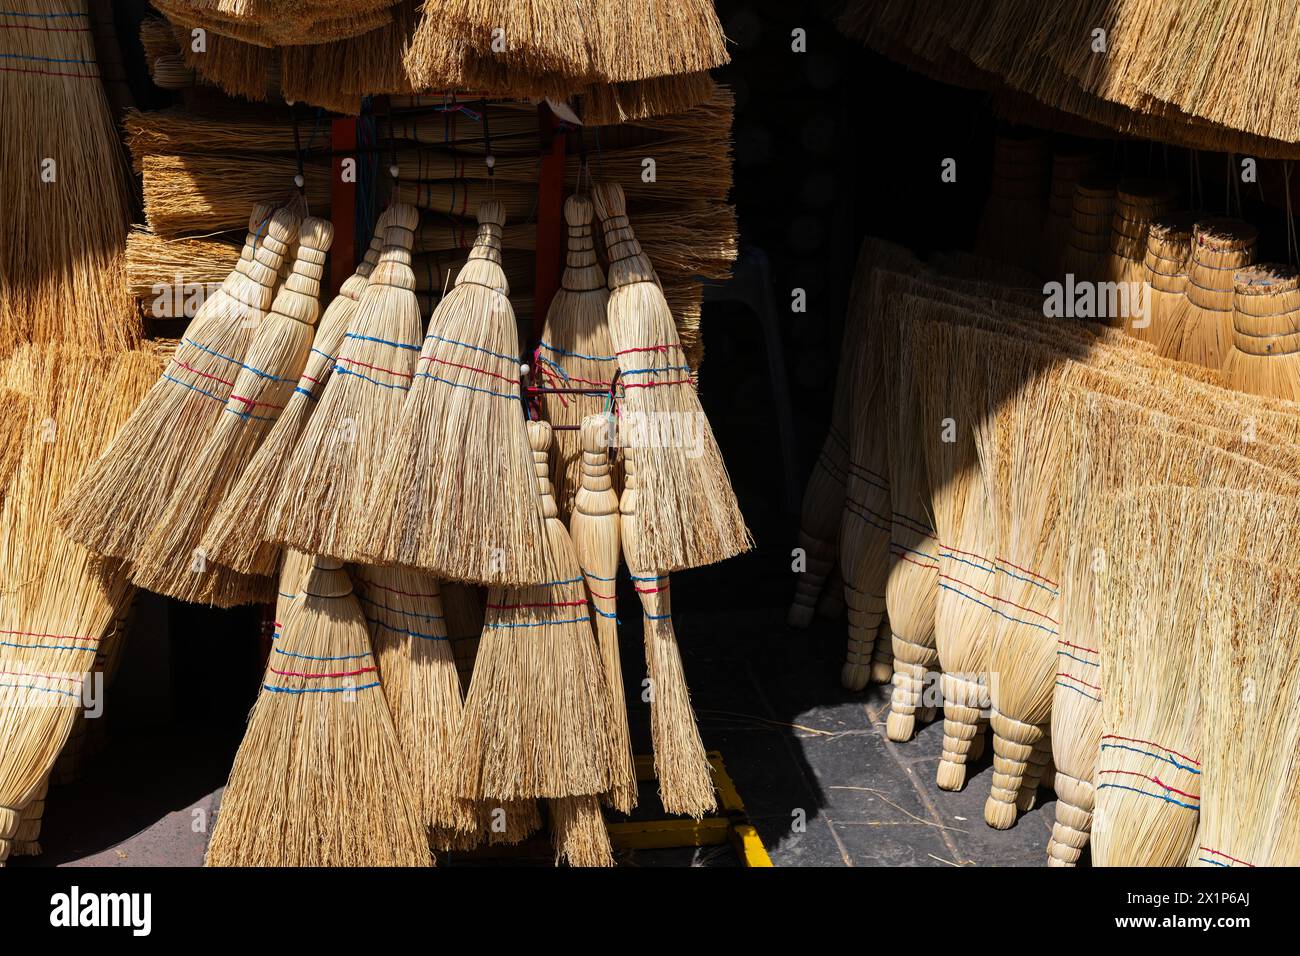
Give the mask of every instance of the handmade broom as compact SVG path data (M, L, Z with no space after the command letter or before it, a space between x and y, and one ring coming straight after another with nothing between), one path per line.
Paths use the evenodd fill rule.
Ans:
M392 205L390 221L380 258L359 301L318 404L302 432L284 473L297 479L283 482L267 515L267 540L314 553L357 559L359 540L366 532L363 506L372 489L379 487L380 456L392 435L414 372L423 323L413 291L414 279L410 264L410 245L419 213L407 204Z
M426 866L432 862L395 728L382 691L362 613L340 561L317 556L295 599L291 601L227 784L205 862L209 866Z
M564 216L568 231L566 267L547 313L536 361L542 383L552 387L580 389L610 389L617 367L606 319L608 296L604 274L596 260L591 228L593 209L589 198L571 195L564 204ZM584 450L577 430L557 430L552 474L561 518L569 519L581 480ZM543 417L553 425L578 426L588 415L598 410L603 400L599 395L565 394L541 394L540 400Z
M544 577L540 583L524 588L491 588L486 618L462 722L454 777L459 794L467 799L515 801L545 798L552 801L557 856L575 865L609 865L613 861L597 797L610 789L609 696L589 621L582 572L550 492L547 458L552 429L544 422L528 422L534 487L546 524L536 544Z
M610 694L608 738L611 748L611 789L608 800L617 811L627 814L637 805L637 781L629 729L619 648L616 593L617 577L620 562L619 497L613 481L607 447L611 424L607 415L591 415L581 421L579 437L582 452L580 485L574 498L569 530L587 587L590 609L595 614L596 636L604 667L605 685Z
M670 581L667 573L654 571L645 559L637 513L643 499L639 489L639 468L642 449L629 449L625 461L624 489L620 501L620 527L624 560L641 602L650 696L652 742L661 803L667 812L700 819L716 807L712 773L699 732L671 619Z
M280 488L285 484L286 467L301 434L318 403L360 301L361 296L378 261L391 216L386 210L379 218L369 247L356 272L342 283L338 293L321 316L311 350L297 384L285 403L285 408L239 478L214 513L199 545L208 560L249 576L274 574L279 548L265 541L270 509Z
M92 668L101 635L128 598L129 590L122 568L111 561L102 565L56 530L53 516L61 501L70 494L77 479L146 391L158 372L159 362L145 353L91 353L71 348L26 346L16 351L0 368L0 385L23 392L31 405L22 420L23 458L8 478L0 512L0 581L0 672L0 738L6 742L0 757L0 863L8 856L22 807L28 804L50 772L81 710L83 681Z
M132 581L139 587L185 601L225 606L251 602L262 595L256 581L209 561L199 543L213 515L242 474L290 397L308 359L320 310L319 295L327 254L333 239L333 227L324 220L308 217L300 222L297 256L290 275L281 285L268 316L260 324L238 371L225 409L200 451L180 470L170 499L131 570Z
M154 527L181 472L223 412L248 345L271 304L274 284L282 258L296 236L299 217L291 209L258 204L253 209L243 255L220 289L200 307L164 373L65 500L56 519L71 538L95 553L131 561L138 558L145 537Z
M603 227L611 293L608 308L610 335L618 359L624 392L620 444L636 452L641 494L634 519L640 567L662 573L718 562L753 547L711 429L705 416L673 322L649 260L644 256L628 222L622 188L611 182L595 186L592 197Z
M1148 316L1142 301L1149 228L1152 220L1173 210L1178 193L1170 184L1157 180L1121 180L1118 186L1109 247L1110 252L1103 269L1103 280L1116 283L1128 291L1128 315L1106 315L1105 320L1110 326L1130 328L1135 321L1139 323Z
M356 545L373 560L425 569L446 579L520 586L543 579L539 543L544 533L527 434L519 403L518 334L500 261L500 231L505 222L502 206L489 200L479 207L479 237L453 288L433 312L410 390L390 433L391 438L365 508L367 529Z
M1116 199L1115 182L1107 177L1086 177L1080 180L1075 190L1070 231L1061 260L1059 276L1073 275L1076 281L1094 281L1100 277L1105 265Z
M1180 344L1174 358L1221 370L1232 347L1233 275L1254 261L1254 251L1258 230L1249 224L1235 219L1212 218L1198 221L1194 226L1190 261L1184 299L1170 314L1171 331L1179 335Z
M1174 356L1182 343L1178 334L1181 330L1172 320L1173 311L1185 294L1187 279L1187 265L1190 255L1193 219L1189 214L1177 214L1152 220L1148 229L1148 241L1144 264L1144 294L1147 305L1145 324L1130 323L1129 330L1137 339L1154 343L1162 356Z
M1053 279L1063 275L1061 265L1071 228L1075 189L1081 179L1094 173L1097 162L1095 154L1089 151L1062 151L1053 153L1048 205L1044 219L1039 249L1038 272L1045 278Z
M1234 277L1232 346L1227 353L1224 372L1234 387L1242 391L1300 402L1300 276L1294 268L1277 265L1265 265L1238 272Z

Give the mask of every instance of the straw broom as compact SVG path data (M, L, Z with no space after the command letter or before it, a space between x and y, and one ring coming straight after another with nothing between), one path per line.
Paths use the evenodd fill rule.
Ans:
M0 512L0 583L4 597L0 604L0 738L6 742L0 758L0 863L8 856L22 807L29 803L49 773L81 711L82 683L92 668L100 637L130 593L123 572L114 564L103 565L55 530L53 515L61 500L70 494L76 480L156 377L159 362L144 353L104 354L70 348L26 346L16 351L0 369L0 385L25 393L31 405L22 427L23 458L8 478Z
M611 747L611 790L607 800L619 813L630 814L637 804L637 781L629 730L619 646L616 607L617 574L620 562L619 497L613 481L607 447L611 423L606 415L591 415L581 421L579 436L582 453L580 486L575 495L569 530L587 587L590 609L595 613L596 637L604 666L605 684L610 696L609 712L610 724L605 732Z
M1296 754L1300 751L1300 718L1295 687L1300 671L1294 634L1300 623L1300 590L1272 563L1254 563L1235 556L1221 561L1215 570L1208 621L1210 650L1201 663L1199 691L1203 703L1202 750L1206 759L1197 842L1191 861L1192 866L1294 866L1300 863L1300 833L1295 822L1298 803ZM1297 517L1293 501L1265 500L1269 518L1289 527L1294 536Z
M675 3L646 5L635 0L604 1L592 5L593 18L584 25L593 70L603 83L624 83L707 71L729 63L723 30L711 0L685 0Z
M609 264L609 328L624 387L622 445L635 450L641 491L634 521L640 566L661 573L718 562L753 546L713 434L701 405L672 318L651 266L628 223L622 189L612 182L595 186L592 199L602 223Z
M1062 274L1060 267L1071 228L1075 190L1080 179L1093 174L1098 163L1096 155L1091 152L1062 151L1052 153L1052 167L1047 209L1041 234L1038 267L1039 274L1047 278L1054 278Z
M1234 277L1232 348L1227 353L1224 372L1235 388L1258 395L1268 395L1291 401L1300 401L1300 276L1291 266L1265 265L1238 272Z
M269 314L258 328L233 385L225 410L199 452L182 468L167 506L144 544L131 572L133 584L181 600L225 606L247 602L258 595L248 591L248 583L220 566L211 566L199 542L214 514L237 481L284 408L307 362L320 310L320 284L334 228L324 220L308 217L300 223L298 248L290 275L281 286Z
M1221 370L1232 347L1233 274L1253 262L1258 231L1248 223L1225 218L1199 220L1193 229L1192 249L1184 300L1170 314L1171 331L1180 335L1181 342L1174 358Z
M470 830L473 826L473 809L453 793L450 775L455 756L455 742L463 707L462 692L448 636L438 581L412 569L357 566L352 571L362 611L368 626L386 698L411 777L419 820L433 832Z
M366 505L367 526L355 545L378 563L395 563L427 570L445 579L517 585L539 580L543 572L538 549L543 531L527 433L519 405L518 334L500 261L500 231L505 219L500 204L486 201L479 209L479 237L453 288L434 311L414 373L414 381L390 433L391 439Z
M1129 315L1106 316L1107 325L1129 328L1134 319L1140 321L1146 314L1142 300L1149 227L1152 220L1173 210L1178 193L1170 184L1155 180L1124 180L1118 184L1110 244L1110 255L1104 266L1103 279L1134 291L1129 298Z
M976 253L991 259L1012 263L1032 271L1039 251L1031 242L1041 233L1043 222L1043 201L1047 192L1048 158L1045 141L1037 137L998 136L995 140L995 150L992 189L978 227L975 248Z
M1101 276L1105 265L1116 199L1115 181L1106 177L1087 177L1080 180L1075 191L1070 231L1062 257L1059 276L1074 275L1076 281L1094 281Z
M212 866L428 866L431 860L396 731L384 699L362 613L340 561L318 556L289 607L227 784L204 865Z
M542 382L549 387L610 390L617 366L606 320L608 296L604 274L597 262L591 230L593 209L589 199L573 195L565 201L564 215L568 231L566 266L546 317L536 359ZM561 518L566 520L572 512L575 495L581 484L583 447L577 431L557 431L552 475ZM602 406L602 395L544 394L539 397L543 417L554 425L576 426Z
M265 541L270 509L280 488L286 483L286 467L308 419L312 415L329 378L368 281L378 261L391 216L386 210L378 219L371 243L356 272L342 283L339 292L322 314L309 354L297 384L264 441L214 513L199 545L208 560L249 576L274 574L279 548Z
M700 819L717 807L712 775L692 705L672 621L669 574L655 571L645 561L637 513L642 501L638 477L641 449L629 449L625 461L624 489L620 501L620 527L624 560L641 603L650 697L652 742L661 803L666 812Z
M380 457L394 430L415 369L422 326L410 263L410 245L419 213L407 204L396 204L390 208L390 221L380 258L362 294L314 413L308 421L283 473L298 479L283 482L267 515L267 540L318 554L330 554L347 559L358 559L358 540L365 531L363 506L372 489L381 487Z
M1191 252L1193 218L1187 214L1177 214L1152 220L1148 229L1148 241L1144 264L1144 294L1147 305L1146 324L1131 323L1128 330L1140 340L1154 343L1162 356L1174 356L1180 346L1179 329L1172 320L1172 314L1185 294L1187 279L1187 265Z
M48 791L49 779L48 776L41 784L36 794L20 813L19 824L11 845L10 857L40 856L44 852L39 840Z
M856 423L856 417L850 415L850 407L861 408L861 403L851 403L851 396L858 380L855 363L865 337L867 294L871 270L877 263L901 269L917 262L909 250L873 237L866 237L859 249L842 332L830 425L803 496L798 544L808 558L808 566L800 575L787 619L789 626L804 628L811 623L817 598L825 585L826 576L834 557L845 496L846 472L849 456L849 430ZM850 689L860 689L863 684L853 687L857 677L850 677Z
M547 458L552 430L546 423L530 422L527 427L536 491L545 520L544 536L537 541L544 576L541 583L522 588L493 588L489 591L488 610L465 708L454 775L458 792L467 799L515 801L542 798L551 799L557 854L575 865L611 865L612 859L597 796L609 790L611 746L605 736L610 701L587 614L582 572L565 528L559 521L549 484Z
M94 553L135 561L143 540L156 523L183 468L222 413L251 338L269 308L280 262L297 233L298 217L288 209L274 210L260 203L253 210L244 255L218 291L203 302L164 373L98 459L86 471L56 516L65 533Z

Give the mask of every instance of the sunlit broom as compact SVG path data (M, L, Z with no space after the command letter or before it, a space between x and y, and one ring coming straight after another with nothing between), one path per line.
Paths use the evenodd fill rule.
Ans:
M208 866L425 866L432 862L396 731L383 694L362 611L339 561L318 556L288 608L225 790L205 861Z
M588 613L582 572L566 530L559 521L548 478L549 424L531 421L528 426L535 490L545 517L544 538L536 542L545 576L539 584L523 588L494 588L489 591L488 611L465 707L454 774L459 795L477 801L547 799L552 801L557 856L575 865L611 865L611 852L599 805L599 795L609 791L611 750L607 738L609 697Z
M579 389L610 389L617 367L606 319L608 296L604 274L597 262L591 228L593 210L589 198L571 195L563 205L568 232L566 267L546 317L537 357L538 371L544 384L553 387ZM574 497L581 484L583 450L577 431L556 431L553 477L561 518L567 520L572 510ZM544 394L540 396L543 417L553 425L578 426L586 416L598 410L603 399L598 395L564 394Z
M313 413L332 370L364 290L377 263L390 220L387 211L379 217L370 246L354 274L346 279L322 314L304 368L281 413L246 468L215 511L199 546L207 560L247 575L273 575L278 560L279 546L265 541L270 509L286 478L286 467L307 421Z
M131 569L132 580L137 586L185 601L223 606L244 603L259 597L259 588L245 577L209 561L199 544L213 515L242 474L293 393L311 351L320 305L320 285L334 228L324 220L308 217L301 220L297 252L290 275L281 286L270 311L258 328L237 375L224 411L198 453L181 470L167 505Z
M1137 339L1154 343L1162 356L1174 356L1181 345L1180 328L1173 320L1173 312L1182 300L1186 290L1188 261L1190 257L1193 217L1188 214L1176 214L1152 220L1149 225L1143 275L1146 312L1142 321L1130 323L1127 328Z
M358 540L367 529L363 508L367 496L379 485L380 455L392 435L415 370L422 325L410 263L410 247L419 212L407 204L392 205L383 250L357 305L330 376L283 474L293 478L283 482L268 514L267 539L310 553L334 555L349 559L356 557Z
M609 714L610 724L606 732L611 748L611 790L608 798L611 806L623 813L630 813L637 803L637 781L629 728L619 647L616 594L617 576L621 558L619 495L614 485L607 445L610 434L610 421L606 415L593 415L582 419L579 434L581 453L581 482L574 498L569 530L585 581L604 669L605 684L610 696Z
M609 328L625 391L619 443L636 452L640 495L634 521L641 567L664 573L721 561L753 546L715 439L702 408L673 321L649 260L645 257L628 221L622 189L615 183L601 183L594 188L593 199L603 227L611 293L608 306Z
M1141 299L1144 293L1145 261L1148 250L1148 234L1151 221L1173 210L1178 193L1170 184L1155 180L1123 180L1118 184L1108 257L1104 265L1102 280L1120 284L1130 291L1128 315L1107 315L1104 320L1111 326L1127 327L1134 316L1146 315Z
M420 568L451 580L520 585L542 578L539 544L543 532L527 435L519 400L518 334L500 261L500 231L505 222L501 205L490 201L479 207L479 237L452 290L445 296L431 318L409 392L393 425L377 480L364 506L368 528L358 536L358 547L376 561Z
M145 353L97 354L69 348L28 346L16 351L0 368L0 385L23 392L31 404L22 424L23 457L8 479L0 513L0 587L3 591L0 607L0 737L6 743L0 755L0 862L9 854L22 807L26 806L49 774L81 710L83 680L91 670L101 635L128 598L129 589L121 566L103 565L56 530L53 513L73 489L76 481L157 377L160 362Z
M1234 278L1232 346L1225 357L1224 372L1235 388L1258 395L1267 395L1291 401L1300 401L1300 277L1291 266L1265 265L1238 272Z
M1232 347L1233 274L1254 261L1258 229L1247 223L1236 219L1212 218L1198 221L1194 227L1184 300L1170 314L1171 333L1179 335L1181 343L1173 357L1215 369L1222 369Z
M263 203L254 207L243 255L220 289L204 301L163 374L110 443L68 495L57 517L62 527L74 539L96 553L131 561L138 559L145 536L153 529L181 472L224 411L249 342L269 309L281 259L296 236L299 216L287 208L275 210Z

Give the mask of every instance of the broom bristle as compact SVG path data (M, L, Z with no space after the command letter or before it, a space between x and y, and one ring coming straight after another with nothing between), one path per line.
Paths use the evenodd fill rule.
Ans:
M1148 228L1148 240L1143 275L1147 308L1145 324L1132 323L1128 330L1138 339L1154 343L1160 356L1175 356L1181 344L1182 329L1174 321L1174 310L1186 291L1188 261L1191 253L1193 217L1187 214L1162 217L1152 221Z
M1239 220L1216 218L1198 221L1194 227L1191 256L1184 299L1173 311L1170 322L1181 329L1181 341L1175 358L1214 369L1222 369L1232 347L1233 275L1254 261L1254 248L1258 233L1254 226Z
M61 509L57 519L68 535L95 553L130 561L137 559L145 536L154 526L182 470L222 413L253 333L271 305L273 290L281 260L297 232L298 217L288 209L273 210L265 204L255 205L245 246L246 253L218 291L204 301L165 371L96 462L91 465Z
M360 299L328 381L283 474L298 477L282 484L268 515L267 539L312 553L365 561L358 547L367 530L362 506L373 491L378 492L380 458L395 429L415 368L422 325L410 262L410 246L419 213L407 204L391 206L391 219L380 258Z
M382 692L364 620L350 582L337 560L318 557L290 605L226 787L205 862L209 866L428 866L432 860L397 735Z
M1238 272L1234 277L1232 349L1227 354L1224 367L1225 376L1238 390L1294 401L1300 400L1300 277L1290 266L1264 265Z
M132 580L137 586L181 600L223 606L246 603L272 588L269 578L264 587L213 562L199 544L214 513L236 483L293 392L309 354L320 307L320 285L334 229L327 221L308 217L300 223L298 247L291 272L278 291L270 312L257 330L236 377L228 402L201 450L182 468L168 502L132 568Z
M246 575L266 575L274 572L280 548L265 540L271 507L285 480L287 464L330 376L345 335L352 322L362 294L377 263L390 218L387 211L380 216L369 247L356 272L342 283L339 292L322 314L311 349L299 381L287 401L284 410L234 486L214 514L199 546L211 561Z
M601 183L592 192L596 211L602 222L609 261L609 328L624 386L621 444L637 453L640 493L635 519L641 567L663 573L717 562L749 549L753 544L733 491L717 444L702 408L669 311L652 269L628 223L623 192L615 183Z
M505 216L499 203L485 202L479 209L479 238L453 288L436 308L415 369L412 387L390 432L392 437L367 506L368 528L357 544L375 561L421 568L447 579L519 586L546 579L539 553L544 533L527 434L519 402L518 334L500 261L500 232Z
M599 800L591 796L557 798L548 801L555 848L555 861L557 866L564 862L575 867L613 867L615 863L607 829L601 813Z

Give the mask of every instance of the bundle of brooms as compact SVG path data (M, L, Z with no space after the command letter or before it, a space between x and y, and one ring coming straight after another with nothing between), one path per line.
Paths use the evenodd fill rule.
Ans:
M1277 265L1262 265L1236 273L1234 277L1232 346L1226 355L1224 372L1235 388L1247 392L1300 402L1300 277L1294 268Z
M1148 251L1148 232L1151 221L1172 211L1177 198L1177 192L1170 184L1157 180L1121 180L1117 188L1116 201L1110 241L1110 254L1102 273L1103 281L1121 284L1128 289L1128 315L1106 315L1107 324L1118 327L1130 327L1133 321L1148 318L1143 301L1146 256Z
M0 536L7 544L0 552L0 671L4 671L0 724L6 744L0 760L0 861L7 857L22 808L35 796L51 769L81 711L82 685L93 666L100 639L130 595L123 568L112 562L103 563L56 531L53 513L72 491L78 478L154 381L160 364L145 352L97 353L69 347L27 346L15 352L0 369L0 384L24 397L7 403L7 428L17 422L20 448L6 440L6 473L0 509Z

